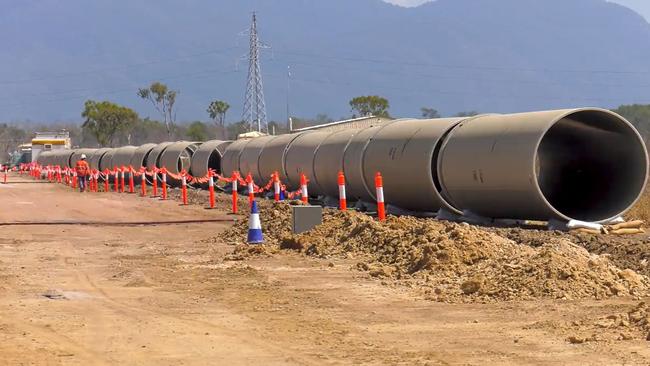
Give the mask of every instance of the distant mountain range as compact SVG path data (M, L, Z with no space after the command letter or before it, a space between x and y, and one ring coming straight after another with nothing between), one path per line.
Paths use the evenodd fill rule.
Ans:
M285 121L287 104L287 66L291 67L289 102L292 115L304 117L325 113L334 118L350 116L348 100L357 95L378 94L389 98L393 116L418 116L420 107L434 107L446 115L462 111L507 112L578 106L614 107L628 102L650 103L650 25L638 14L622 6L602 0L440 0L414 8L403 8L375 0L186 0L137 0L26 0L4 3L0 21L0 121L34 121L79 120L84 99L109 99L135 108L143 116L157 117L154 110L136 95L137 88L159 79L179 91L178 120L206 119L209 101L218 97L233 105L227 119L233 121L241 117L247 66L242 56L248 52L247 38L238 34L248 27L252 10L258 11L261 36L272 48L264 52L262 65L269 118Z

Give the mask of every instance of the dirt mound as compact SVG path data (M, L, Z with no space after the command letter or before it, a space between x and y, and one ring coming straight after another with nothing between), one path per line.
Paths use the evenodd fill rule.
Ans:
M583 343L588 342L611 341L644 340L650 341L650 307L646 302L641 302L627 311L619 312L594 319L585 319L580 321L568 322L563 322L559 324L537 324L537 327L546 328L553 331L558 331L561 333L568 334L566 340L571 343Z
M427 297L440 301L487 301L544 298L602 298L617 296L647 294L650 286L647 278L629 270L621 270L604 257L589 254L585 249L561 237L547 238L533 246L519 244L509 239L475 226L409 217L389 217L386 222L380 223L365 214L325 210L324 223L308 233L293 236L290 231L290 209L288 205L273 203L260 211L266 241L264 253L278 248L299 250L309 255L325 258L336 255L358 260L357 268L387 282L393 280L421 288ZM223 238L243 243L247 230L246 222L241 222L224 234Z
M511 228L509 229L486 229L499 235L512 240L519 244L537 247L547 242L561 239L572 242L585 248L591 253L607 256L611 262L620 268L630 268L646 276L650 276L650 239L649 235L615 236L598 235L579 233L567 233L556 231L549 231L529 230L518 228Z

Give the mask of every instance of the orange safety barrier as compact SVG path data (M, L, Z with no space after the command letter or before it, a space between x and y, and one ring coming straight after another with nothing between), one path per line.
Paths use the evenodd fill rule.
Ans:
M383 189L383 179L380 172L377 172L375 176L375 181L377 201L377 209L378 217L380 221L384 221L386 218Z
M272 175L274 190L274 198L275 202L279 202L280 200L280 191L281 193L279 174L276 170Z
M166 168L163 167L161 172L162 188L162 200L167 200L167 180L166 182L167 176L167 172Z
M152 197L157 197L158 195L158 181L157 183L158 176L157 178L158 171L155 167L153 170L152 191Z
M183 170L181 173L182 180L181 181L182 199L183 205L188 205L187 191L187 187L186 172Z
M343 171L339 171L338 176L339 201L339 209L342 211L346 211L347 209L346 191L345 184L345 177Z
M133 194L135 191L134 177L133 175L134 171L132 166L130 166L128 167L129 177L129 193Z
M308 199L307 180L305 173L301 173L300 178L301 199L303 203L308 203Z
M232 181L232 212L233 214L237 214L238 210L238 203L237 205L238 197L238 184L239 176L238 172L234 171L232 174L231 183Z
M208 176L209 174L209 182L208 180L209 188L209 205L211 209L215 207L215 198L214 183L214 179L212 171L209 171Z

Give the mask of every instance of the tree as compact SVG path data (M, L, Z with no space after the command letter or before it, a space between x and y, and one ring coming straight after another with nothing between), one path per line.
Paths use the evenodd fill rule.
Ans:
M270 121L269 123L268 121L268 129L270 134L276 134L274 135L284 134L289 132L286 123L282 123L274 121Z
M207 110L210 117L214 122L217 129L216 138L227 138L227 133L225 125L226 114L230 107L230 106L227 102L219 100L213 100L210 104Z
M357 112L359 116L368 116L372 115L378 117L383 117L390 118L388 111L389 107L389 103L387 99L379 96L360 96L352 99L349 103L352 111L356 113L352 116L355 117Z
M233 140L237 139L238 135L244 133L249 132L248 124L244 121L240 121L238 122L229 124L227 127L227 135L228 139Z
M135 145L139 145L147 143L158 143L169 140L165 125L161 122L145 118L138 123L131 132L132 140L131 138L131 143Z
M479 112L475 111L463 111L465 112L460 112L455 115L455 117L468 117L475 116L479 114Z
M646 142L650 139L650 105L634 104L632 105L622 105L618 108L612 111L620 115L630 122L639 132L643 137Z
M423 118L430 119L440 118L441 117L439 113L436 109L432 108L423 107L419 110L421 110L421 114Z
M17 146L23 143L28 139L28 135L26 131L20 128L2 123L0 126L0 163L9 161L10 154L14 151L17 150Z
M230 107L228 103L220 100L216 100L211 102L207 110L210 117L217 125L223 127L225 124L225 117L227 112Z
M190 124L187 128L186 133L187 137L192 141L198 141L200 142L208 140L208 132L207 127L204 123L199 121L195 121Z
M117 133L120 132L127 132L133 129L139 119L138 114L130 108L118 105L108 101L97 102L92 100L85 101L84 110L81 115L86 119L81 128L89 131L96 139L99 144L103 146L112 146Z
M318 113L320 114L317 114L314 120L316 124L324 124L333 122L333 121L327 114L323 113Z
M179 93L178 91L170 90L166 85L159 82L154 82L147 88L140 88L138 91L138 96L145 100L149 100L157 111L161 114L169 137L171 138L172 133L172 128L175 122L176 116L174 110L176 98Z

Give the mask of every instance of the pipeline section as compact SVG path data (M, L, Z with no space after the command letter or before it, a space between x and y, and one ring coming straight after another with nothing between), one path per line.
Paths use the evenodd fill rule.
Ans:
M374 175L381 171L386 203L403 210L418 212L437 212L441 209L456 215L470 214L492 218L543 220L555 219L606 222L623 214L640 198L648 178L648 155L643 139L629 122L611 111L595 108L582 108L513 114L489 114L463 118L419 119L402 119L362 129L351 129L333 132L320 130L228 142L215 140L203 143L181 142L114 149L99 149L87 153L92 166L102 170L126 162L134 167L165 168L175 174L185 170L195 176L203 176L211 169L227 177L238 171L244 177L250 174L257 185L265 185L275 171L290 191L299 188L301 173L309 177L309 195L336 198L338 193L337 181L339 170L345 173L348 200L369 203L376 202ZM71 150L43 152L37 160L43 165L71 166L77 155Z

